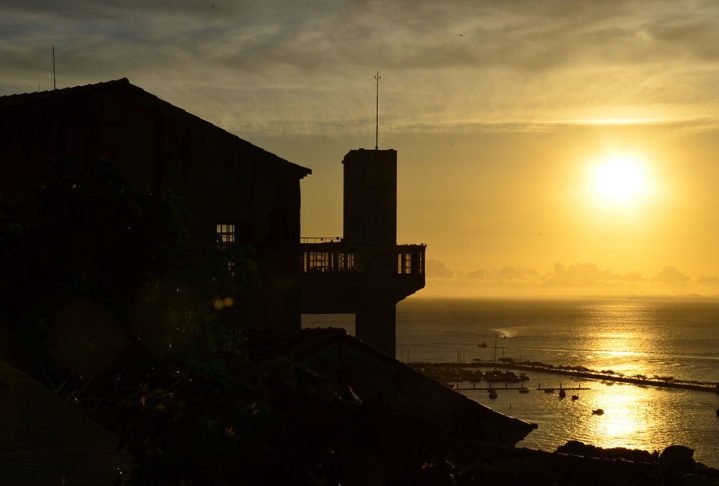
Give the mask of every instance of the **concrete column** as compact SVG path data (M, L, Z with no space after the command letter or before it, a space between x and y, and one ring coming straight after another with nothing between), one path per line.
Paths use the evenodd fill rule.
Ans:
M357 338L371 345L380 351L391 357L395 358L396 348L396 315L395 302L380 298L376 298L371 301L363 303L357 311L355 315L355 332Z

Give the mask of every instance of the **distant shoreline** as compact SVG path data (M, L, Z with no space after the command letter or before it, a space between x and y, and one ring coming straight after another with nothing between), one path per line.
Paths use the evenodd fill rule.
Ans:
M719 393L719 383L713 383L691 382L676 380L671 377L646 377L641 375L627 376L610 371L600 371L592 370L582 367L565 367L535 362L512 362L506 361L500 362L481 360L474 360L470 363L446 363L414 362L408 363L410 366L445 382L468 381L482 381L477 369L472 376L471 369L486 368L500 368L508 370L528 371L569 376L586 379L627 383L640 386L651 386L663 388L672 388L715 393ZM470 376L462 376L461 370L470 371ZM457 378L470 378L468 379L454 379L453 376Z

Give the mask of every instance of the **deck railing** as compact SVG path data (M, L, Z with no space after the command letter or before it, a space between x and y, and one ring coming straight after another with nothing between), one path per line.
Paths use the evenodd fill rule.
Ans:
M384 246L380 247L371 247L348 245L336 238L324 238L303 238L301 244L301 258L300 267L302 273L345 273L383 275L425 275L425 254L426 244Z
M326 243L336 243L342 241L342 237L336 236L338 237L301 237L300 241L302 244L309 243L307 244Z

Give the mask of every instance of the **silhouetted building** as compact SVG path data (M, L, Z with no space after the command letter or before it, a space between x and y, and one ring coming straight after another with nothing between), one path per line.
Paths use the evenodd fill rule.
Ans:
M344 158L344 236L339 242L328 238L305 238L302 245L302 312L307 313L354 313L356 336L394 358L396 345L396 303L425 286L425 245L396 245L397 152L393 150L358 150L349 151Z
M234 241L243 241L254 247L263 287L251 302L257 307L250 314L255 322L245 323L252 327L300 329L300 303L297 258L299 254L300 226L300 180L312 171L284 160L131 84L126 78L114 81L59 90L0 97L0 207L18 221L29 215L19 214L31 206L32 184L45 174L53 160L64 158L88 161L108 160L131 187L155 193L171 193L181 197L190 231L197 240L225 245Z

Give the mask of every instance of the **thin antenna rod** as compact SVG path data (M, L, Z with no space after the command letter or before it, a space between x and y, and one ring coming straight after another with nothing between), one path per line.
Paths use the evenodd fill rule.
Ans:
M379 106L378 95L379 85L379 81L381 77L378 70L375 77L376 81L376 129L375 150L378 150L378 124L379 124L378 120Z
M56 90L56 78L55 59L55 53L54 44L52 47L52 65L53 85L53 90Z

